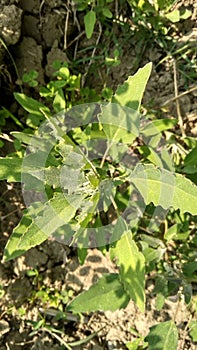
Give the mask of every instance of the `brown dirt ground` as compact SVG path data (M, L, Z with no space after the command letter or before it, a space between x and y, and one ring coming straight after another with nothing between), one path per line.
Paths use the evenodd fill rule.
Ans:
M151 280L147 280L147 306L145 314L140 313L132 301L125 310L119 310L115 312L95 313L80 321L57 321L51 314L50 308L54 309L49 302L42 302L34 296L37 291L49 287L55 291L71 290L74 296L87 288L106 272L113 272L116 268L110 261L109 256L103 256L100 251L95 249L90 251L84 265L80 267L74 249L65 247L54 241L49 240L43 244L30 250L27 254L12 261L0 265L0 285L6 293L0 298L0 350L44 350L50 348L54 350L62 350L60 342L43 330L31 336L32 327L27 321L37 321L45 308L47 322L55 328L61 329L64 333L64 340L70 342L87 337L92 333L98 331L94 338L87 343L72 349L82 349L107 350L126 349L124 344L134 338L130 331L131 326L142 335L146 335L150 326L158 322L174 319L180 332L180 336L178 350L197 350L197 345L193 343L187 333L188 322L190 314L183 302L176 298L167 300L161 312L156 311L154 295L152 294L153 284ZM0 15L4 15L0 25L0 33L11 51L17 66L20 76L25 72L31 69L37 70L39 74L39 82L42 83L52 76L51 64L56 58L67 62L75 55L80 58L80 49L96 43L98 32L89 41L83 36L66 50L65 46L75 39L78 28L81 24L81 19L75 20L74 13L70 7L69 27L65 29L65 24L68 4L61 0L47 0L43 1L33 0L1 0L0 9ZM97 78L92 74L90 65L82 69L87 84L101 86L104 80L113 88L124 81L127 76L136 70L136 56L140 56L140 66L149 61L153 61L153 71L144 98L144 106L153 104L154 108L159 108L166 102L167 109L163 114L177 117L177 107L175 101L170 100L174 97L174 75L172 62L170 58L157 68L157 63L166 55L156 43L150 48L145 46L143 53L139 51L137 39L130 43L126 42L123 46L123 50L121 66L112 68L107 76L105 69L98 67L98 73ZM2 256L4 247L13 229L17 224L22 216L23 202L20 185L1 182L0 187L0 210L1 214L0 227L0 259ZM179 100L180 109L185 131L189 135L196 137L197 133L197 111L196 98L197 94L196 90L183 96ZM2 103L4 99L14 113L17 107L11 96L16 86L16 80L9 75L10 63L3 49L0 47L0 62L3 68ZM193 11L193 17L181 24L177 36L177 43L191 43L197 40L196 14L197 8L195 1L183 1L184 5ZM178 93L186 92L185 83L178 72ZM26 272L31 269L38 269L39 278L29 277ZM8 141L5 149L1 150L1 156L10 151L11 147ZM194 82L187 85L187 90L194 88ZM114 51L114 43L109 50ZM114 30L118 33L118 29L114 25ZM12 130L11 124L7 131Z

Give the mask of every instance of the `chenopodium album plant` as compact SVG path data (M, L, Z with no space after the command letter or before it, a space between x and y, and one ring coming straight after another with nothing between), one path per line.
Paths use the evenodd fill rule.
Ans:
M80 105L60 112L53 116L48 108L42 103L19 93L15 93L15 98L22 107L35 118L46 119L33 134L15 132L11 134L25 146L26 152L21 150L0 160L0 180L23 182L23 194L27 207L20 222L13 232L4 250L4 262L13 259L52 236L60 242L78 247L79 260L83 263L88 248L97 247L103 251L109 250L111 257L119 267L119 273L105 274L96 284L69 303L67 309L75 313L114 310L126 307L131 298L143 313L145 309L145 270L147 263L151 261L150 256L147 252L148 242L154 239L154 226L152 222L172 208L183 213L197 214L197 186L182 175L175 173L173 165L162 138L162 132L176 125L176 120L172 119L149 120L139 114L142 97L151 71L151 62L129 78L120 86L112 97L111 102ZM147 338L148 343L153 345L155 335L159 335L161 350L167 345L171 350L176 349L178 331L173 321L166 321L162 327L158 325L152 328ZM138 236L136 228L146 209L151 204L153 208L151 221L147 229L150 235L146 243ZM165 246L157 245L152 260L160 260L165 251ZM148 151L148 158L138 154L138 144Z

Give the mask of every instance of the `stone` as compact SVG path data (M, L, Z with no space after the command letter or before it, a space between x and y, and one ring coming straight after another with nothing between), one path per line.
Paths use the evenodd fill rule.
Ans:
M21 22L22 10L14 5L9 5L11 6L5 6L1 12L0 15L0 36L4 41L7 46L16 44L19 40L21 33Z
M37 41L37 43L42 43L41 34L39 28L39 19L31 15L25 15L23 19L22 31L24 36L31 37Z
M38 81L42 84L44 84L44 75L42 65L43 55L42 51L42 47L36 43L36 42L33 38L25 37L24 37L21 43L16 47L15 56L15 61L20 77L25 73L29 72L30 70L34 70L38 72Z
M57 60L61 61L62 62L67 62L69 61L65 52L64 52L58 48L58 42L59 41L55 40L52 47L50 52L47 55L47 64L45 70L47 76L51 78L53 77L53 73L55 72L54 68L52 66L53 62Z
M44 18L42 26L42 32L43 38L45 42L47 47L52 47L53 44L55 40L58 40L59 43L63 34L63 33L61 29L61 26L63 19L61 15L54 13L53 14L49 14L48 16Z
M49 6L50 8L54 8L59 7L62 5L62 0L45 0L45 4Z
M38 14L40 10L40 1L36 0L19 0L19 3L23 10L28 12L31 13Z

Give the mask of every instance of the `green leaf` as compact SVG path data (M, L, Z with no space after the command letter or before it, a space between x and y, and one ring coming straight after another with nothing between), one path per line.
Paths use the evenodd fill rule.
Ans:
M121 308L125 308L129 301L129 296L125 291L121 282L118 274L105 274L97 283L90 287L90 289L84 292L78 296L68 305L67 310L72 311L76 313L87 312L93 312L98 310L101 311L108 311L106 310L114 311Z
M164 235L164 239L166 239L168 241L173 240L173 241L177 240L181 241L182 240L186 240L190 234L190 230L184 230L184 232L181 232L182 226L182 224L178 223L175 224L168 228Z
M35 136L35 135L23 132L13 131L9 133L16 138L16 139L21 141L22 143L29 144L32 142L32 139L37 139L37 144L38 146L40 142L41 144L42 139L40 136L40 138ZM35 146L35 141L34 144Z
M184 11L177 9L173 10L173 11L166 14L164 16L173 23L179 22L182 18L184 20L189 18L190 16L191 18L192 12L190 10L186 9L182 10Z
M64 94L62 89L58 89L55 95L55 97L53 102L53 106L56 113L60 112L64 110L65 110L66 106L66 104Z
M183 265L183 269L182 267L184 275L188 277L193 278L195 279L197 276L197 262L195 261L191 261L193 262L184 263Z
M173 11L166 14L165 13L165 17L173 23L179 22L180 20L180 10L177 9Z
M143 154L143 159L147 159L152 163L157 166L162 167L163 167L162 161L160 156L152 147L145 145L138 147L140 153Z
M152 139L148 141L148 146L146 145L146 141L144 145L137 147L137 148L139 151L143 156L143 160L148 159L150 163L154 164L154 165L165 169L170 171L174 171L174 168L172 160L168 151L167 148L165 148L158 150L158 148L154 146L153 148L151 145L151 141L155 141Z
M168 241L173 240L175 240L176 237L178 232L179 232L181 225L178 223L175 224L168 228L164 235L164 239Z
M5 180L5 179L9 182L20 182L21 180L21 170L23 158L19 158L5 157L6 158L0 157L0 180Z
M145 339L149 344L148 350L177 350L178 340L178 331L173 321L168 321L166 322L162 322L150 328L150 331L148 335Z
M112 12L110 11L108 7L104 7L102 10L104 16L108 18L112 18L113 16Z
M47 83L47 88L51 90L52 94L62 88L67 84L67 81L63 80L58 80L56 81L51 81L48 85Z
M38 101L32 98L26 96L25 94L21 93L14 93L14 96L18 103L28 112L34 115L41 117L43 117L43 112L42 114L41 109L47 113L51 114L50 113L50 110L44 105Z
M22 79L24 82L28 82L32 80L37 78L38 76L38 72L34 70L30 70L28 73L24 73L22 77Z
M32 224L32 221L30 217L25 215L24 214L19 224L14 228L13 232L10 237L8 241L4 250L3 261L8 261L17 257L20 256L25 253L26 249L20 249L18 248L18 244L20 239L26 231L28 227Z
M117 103L121 105L126 106L137 111L139 111L140 106L144 91L151 72L152 67L152 63L147 63L143 68L139 69L135 75L129 77L123 84L124 85L119 86L115 94L112 99L112 103Z
M58 71L57 75L59 75L57 76L63 79L66 80L70 77L70 72L68 68L66 67L61 67Z
M49 237L45 233L40 230L34 223L34 219L42 212L44 205L43 203L39 202L35 203L34 203L25 210L23 216L18 225L14 228L13 232L8 241L4 251L4 260L7 261L16 258L16 257L21 255L27 251L29 249L34 246L33 244L28 247L19 247L20 242L21 240L27 232L33 231L32 238L39 244L46 240Z
M39 224L39 220L34 220L28 228L26 228L26 230L20 238L18 242L17 249L22 250L28 251L29 249L38 245L45 241L50 235L51 232L48 234L46 230L49 227L43 227L43 229L37 225L37 221Z
M39 115L29 114L26 119L26 123L29 128L36 129L38 128L43 120L43 115L39 114L41 115L37 116Z
M144 346L148 345L149 344L144 342L142 337L141 337L139 338L138 338L131 342L128 342L125 344L128 350L137 350L142 349L146 348ZM143 348L141 347L143 346Z
M155 304L157 311L160 311L163 307L165 303L165 297L162 293L158 293L156 296L156 300Z
M49 236L36 225L34 221L33 221L27 226L28 222L26 221L29 219L24 216L19 224L13 232L5 248L4 257L5 261L7 261L15 258L23 254L28 250L31 248L44 242Z
M81 249L79 246L77 252L78 258L80 265L83 265L87 256L88 252L88 249L87 248L83 248L83 246Z
M196 147L190 151L189 154L188 153L184 160L184 166L196 166L197 168L197 147Z
M94 11L92 10L88 12L84 17L85 30L87 38L90 39L93 33L94 28L96 21L96 15Z
M118 266L120 266L120 276L121 280L124 285L126 291L142 312L144 312L145 308L145 260L143 254L139 252L138 248L136 244L132 238L132 234L130 230L122 235L121 239L117 242L115 248L110 248L110 253L112 257L116 257L118 260Z
M184 141L184 142L187 146L188 147L191 149L195 148L196 146L197 148L197 138L193 137L185 137L183 141Z
M110 103L102 109L102 113L97 117L102 125L105 134L107 138L111 143L111 147L114 141L117 145L117 142L127 143L131 144L134 140L139 134L139 128L140 118L139 113L133 110L124 107L114 103Z
M138 164L134 171L131 173L130 178L131 183L135 185L143 197L146 204L152 203L156 206L160 205L165 209L172 207L176 210L178 209L182 212L188 212L193 215L197 215L197 187L189 180L180 174L176 174L167 170L157 168L152 165L148 164Z
M66 225L71 219L74 215L81 202L83 201L83 197L73 196L70 200L66 199L62 193L57 193L54 198L44 204L42 203L37 203L38 207L36 210L35 204L29 207L26 214L23 217L19 224L14 230L6 246L4 254L4 258L6 261L14 258L22 254L26 251L35 246L40 244L46 240L50 235L54 234L58 234L60 231L62 235L65 234Z
M186 174L189 175L193 175L194 173L194 177L197 176L197 166L193 165L194 166L190 165L192 166L185 166L181 171ZM194 180L193 182L195 182ZM197 180L197 177L196 178Z
M180 10L180 19L186 20L187 19L191 17L192 15L192 11L191 11L187 9L182 9L184 10Z
M24 128L22 123L8 110L4 107L3 106L1 111L0 109L0 120L2 116L2 118L1 122L2 122L3 121L3 117L4 118L10 117L17 125L23 129ZM5 123L0 123L0 125L5 125Z
M28 229L20 239L20 242L18 242L18 248L27 250L41 243L42 236L43 234L44 240L51 235L56 233L58 229L68 223L72 219L75 214L77 209L80 205L83 200L83 196L71 196L70 201L66 199L63 193L56 193L56 195L44 205L42 209L33 221L31 225Z
M34 87L38 86L38 82L35 80L33 80L29 82L29 86Z
M140 130L140 133L145 136L148 137L153 136L164 131L174 127L177 123L177 119L156 119L158 120L151 121L143 126Z
M190 331L189 333L191 337L194 342L197 342L197 323L196 321L192 321L189 323Z

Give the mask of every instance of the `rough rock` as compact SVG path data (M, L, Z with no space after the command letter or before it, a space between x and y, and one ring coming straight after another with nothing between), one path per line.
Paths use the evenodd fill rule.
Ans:
M45 253L38 250L38 248L33 248L28 252L30 253L26 254L25 259L26 265L33 268L37 267L39 265L45 265L48 259L48 257Z
M0 4L0 8L4 6L15 4L18 4L19 0L1 0Z
M9 324L8 322L4 320L0 320L0 336L1 336L6 333L9 332L10 329Z
M63 34L63 33L61 29L61 25L63 22L63 18L60 14L52 13L54 14L49 14L48 16L44 18L44 21L42 25L42 32L43 38L45 42L47 47L52 47L53 44L55 40L58 40L59 43Z
M66 53L59 49L58 46L58 40L55 40L50 52L47 55L47 64L45 70L47 76L51 78L53 77L54 70L52 66L52 65L55 60L58 60L62 62L68 62L68 59Z
M28 280L24 278L20 278L16 279L9 285L5 299L9 302L11 301L9 300L14 300L15 302L15 306L18 307L24 303L30 296L31 294L31 286L29 280Z
M45 4L52 8L60 7L62 4L62 0L45 0Z
M25 15L23 19L22 30L24 36L31 37L37 41L39 43L41 43L41 35L39 25L40 27L39 19L31 15Z
M40 10L40 1L36 0L19 0L19 3L23 10L28 12L31 13L38 14Z
M9 5L11 6L5 6L0 14L0 37L4 40L6 45L12 45L16 44L19 40L21 33L21 22L22 10L14 5Z
M26 37L25 36L20 44L16 49L15 54L15 60L17 68L18 68L19 74L22 77L23 74L30 71L30 70L34 70L38 72L38 80L42 85L44 82L44 77L42 65L43 54L42 51L42 47L36 43L36 41L32 38Z

